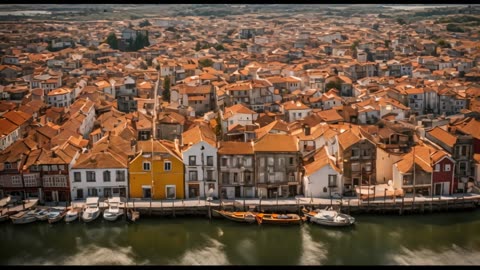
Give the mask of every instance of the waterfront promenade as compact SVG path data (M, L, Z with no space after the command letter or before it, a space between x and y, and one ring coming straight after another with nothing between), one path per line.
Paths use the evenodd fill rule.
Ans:
M211 200L201 199L167 200L131 199L121 204L121 207L134 208L143 214L156 215L211 215L210 209L223 209L237 211L242 211L289 212L295 213L300 211L302 207L313 208L324 208L330 206L340 208L342 212L352 213L375 212L387 213L398 212L399 214L415 212L444 211L476 208L480 200L480 194L472 193L467 193L463 194L457 194L450 196L426 196L428 197L407 195L402 198L378 198L367 200L361 200L356 197L344 197L340 199L316 198L311 198L300 196L293 198L271 198L267 199L251 198L241 198L233 200ZM85 200L72 201L72 205L76 207L83 207ZM108 207L105 201L101 200L100 207L104 208Z

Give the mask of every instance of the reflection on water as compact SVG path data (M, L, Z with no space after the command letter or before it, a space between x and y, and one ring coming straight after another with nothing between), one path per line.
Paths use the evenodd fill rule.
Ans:
M129 224L122 221L112 223L99 221L91 224L78 222L70 224L59 224L35 223L22 226L5 223L0 225L0 264L27 265L133 265L142 264L165 265L384 265L388 264L401 265L405 264L422 265L441 264L460 265L469 264L476 265L480 264L480 235L478 231L480 224L480 211L466 213L436 214L425 216L357 216L357 225L347 228L327 228L308 223L300 226L263 226L241 224L219 219L212 220L197 218L145 218L136 224Z
M462 248L452 244L452 247L441 252L435 252L431 250L424 249L418 250L411 250L402 246L399 254L391 254L387 256L388 264L403 265L480 265L480 251L473 251Z
M310 230L308 226L303 226L302 231L302 253L298 265L320 265L327 256L327 252L328 252L320 242L315 242L312 238L309 231Z
M188 250L182 255L180 259L172 262L169 264L176 265L228 265L229 263L227 258L223 250L224 249L224 245L218 241L203 234L205 241L205 245L199 248L192 249Z

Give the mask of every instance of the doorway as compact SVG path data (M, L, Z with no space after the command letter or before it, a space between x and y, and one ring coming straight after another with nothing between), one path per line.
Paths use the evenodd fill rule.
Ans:
M241 196L241 188L238 186L236 186L235 189L235 198L240 198Z
M441 183L437 183L435 184L434 195L442 195L442 185Z

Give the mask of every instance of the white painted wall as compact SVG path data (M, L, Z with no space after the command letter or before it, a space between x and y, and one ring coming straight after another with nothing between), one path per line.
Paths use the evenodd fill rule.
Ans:
M209 144L203 141L189 147L186 151L182 151L182 156L185 167L185 194L186 198L189 198L189 190L188 186L189 178L189 171L196 170L200 184L200 197L205 198L209 189L205 190L205 186L211 183L215 185L213 196L217 198L219 194L218 187L217 148L213 147ZM213 170L213 177L215 181L206 183L204 180L207 176L207 170ZM189 166L189 156L193 156L191 155L196 156L196 166ZM207 166L207 156L213 156L213 166ZM203 158L204 170L202 170L202 151L203 153ZM203 145L204 150L200 150Z
M126 194L129 194L128 168L104 168L100 169L71 169L69 173L70 183L70 189L72 201L77 199L77 189L83 189L84 200L88 195L88 188L97 188L98 197L102 197L104 195L103 188L118 188L122 187L126 188ZM116 182L116 170L124 171L125 177L125 181L121 182ZM94 171L96 182L87 182L87 171ZM111 178L110 182L103 182L103 172L107 170L110 171ZM74 172L81 172L81 182L74 182Z

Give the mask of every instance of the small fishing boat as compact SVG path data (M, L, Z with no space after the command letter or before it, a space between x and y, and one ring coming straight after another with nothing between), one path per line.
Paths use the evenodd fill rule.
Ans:
M131 208L129 208L127 212L127 216L128 220L134 222L139 219L140 215L140 213Z
M70 208L67 212L64 218L65 222L67 223L75 221L79 216L81 212L81 208Z
M34 216L35 214L36 219L40 221L44 221L47 220L49 212L49 210L45 209L37 209L33 211Z
M321 225L336 227L343 227L353 225L356 219L349 215L341 213L337 211L333 210L333 208L327 208L325 209L319 209L309 212L304 209L303 211L306 217L310 222L315 223Z
M226 218L233 221L243 223L255 223L256 221L256 213L248 212L232 212L221 210L217 210L213 209L213 211Z
M273 214L260 213L256 215L256 220L259 225L262 224L301 224L304 220L303 218L296 214L277 214L273 213Z
M98 197L90 197L86 199L86 204L83 210L82 216L82 220L87 223L92 221L96 219L100 216L99 199Z
M27 211L22 211L18 213L11 216L10 215L10 220L11 218L13 224L25 224L34 222L37 220L34 214L32 214L30 210L25 210Z
M112 198L107 201L109 206L108 209L104 210L103 215L104 219L110 221L114 221L118 219L118 217L122 216L124 214L122 208L121 210L119 206L120 204L120 199L119 197L116 197Z
M49 213L47 218L49 223L52 224L57 222L63 219L67 212L66 210L52 209Z
M12 197L8 195L7 197L0 199L0 207L4 207L12 201Z

